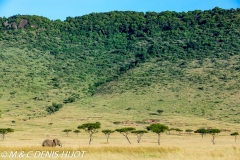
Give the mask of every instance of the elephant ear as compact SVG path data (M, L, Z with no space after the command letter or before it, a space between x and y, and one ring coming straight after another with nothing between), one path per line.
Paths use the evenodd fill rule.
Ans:
M53 139L53 141L57 147L58 144L58 140L57 139Z
M61 144L59 140L58 139L54 139L53 142L57 145L55 146L59 145L60 147Z

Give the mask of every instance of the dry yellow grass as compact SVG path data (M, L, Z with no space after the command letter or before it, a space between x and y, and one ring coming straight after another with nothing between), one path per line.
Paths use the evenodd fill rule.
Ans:
M240 149L239 145L232 145L226 146L218 145L214 145L197 146L193 145L185 146L183 143L182 147L172 147L150 146L135 146L137 145L129 146L84 146L76 148L62 147L64 148L53 148L31 147L6 147L0 146L0 150L1 154L7 152L7 157L3 157L0 159L5 159L7 160L14 159L18 160L21 159L30 157L36 159L51 159L77 159L82 158L96 160L106 159L108 160L115 159L113 160L127 159L132 160L136 159L145 160L156 159L177 160L175 159L184 160L200 160L213 159L230 160L239 159L240 153ZM49 158L47 155L47 152L52 153L50 152L57 153L57 156L52 154ZM16 156L12 156L12 158L9 158L11 152L17 152ZM20 155L21 152L25 152L23 156ZM65 154L70 153L67 155Z
M233 137L230 136L228 132L221 132L216 138L216 143L214 146L211 141L211 135L208 135L202 138L199 134L190 134L192 135L184 134L178 135L175 133L170 135L164 134L161 135L161 145L157 146L157 135L153 133L149 133L143 136L140 144L137 143L135 135L130 135L131 146L121 134L117 133L112 134L109 140L109 143L106 143L106 139L102 133L98 133L95 135L91 145L88 145L88 136L86 133L82 133L78 137L73 133L66 137L65 134L53 134L48 137L50 139L57 137L62 141L64 147L46 148L40 147L43 140L43 134L35 133L35 135L30 133L28 135L19 133L14 133L7 135L6 139L0 142L0 154L7 150L8 156L12 152L17 152L19 156L21 151L24 151L26 160L26 154L31 150L29 156L36 156L34 159L76 159L84 159L99 160L103 159L110 160L114 159L118 160L122 159L135 160L135 159L142 160L153 160L157 159L176 160L206 160L210 159L223 160L238 160L240 156L240 141L235 142ZM47 151L51 153L51 150L54 154L56 151L59 157L46 157ZM13 160L19 160L24 158L18 157L10 158L6 157L0 159ZM72 152L76 154L75 158L71 156ZM43 158L39 158L41 152ZM66 153L70 154L66 158ZM84 152L83 158L82 156L83 150Z
M7 135L5 140L0 142L0 154L7 150L8 154L12 151L34 151L30 153L34 153L37 151L59 151L60 156L62 152L87 151L81 159L87 159L98 160L103 159L110 160L114 159L115 160L125 159L130 160L152 160L156 159L177 160L206 160L210 159L223 160L239 159L240 155L240 140L234 143L234 137L230 137L230 133L235 131L239 131L239 126L235 124L191 116L180 116L167 114L157 117L161 123L168 125L170 128L191 129L195 130L200 127L211 127L229 130L231 130L231 132L221 132L216 138L216 145L212 144L210 134L203 138L198 134L194 134L190 135L183 133L180 135L174 133L170 135L164 134L161 135L161 145L157 146L157 135L153 133L149 133L144 135L140 144L137 143L137 137L131 134L129 137L132 144L128 144L127 140L120 133L114 133L110 135L109 143L106 143L106 138L102 132L100 131L94 135L94 138L90 146L88 144L89 138L88 134L82 131L78 136L71 132L68 137L61 131L65 129L77 129L77 126L86 123L99 121L102 125L102 129L114 129L128 126L132 124L125 124L115 125L111 122L117 120L121 121L126 120L140 120L148 117L144 117L140 112L137 116L116 113L112 112L98 112L99 108L97 107L90 107L99 101L86 102L86 105L79 107L72 105L66 106L58 112L49 116L40 118L36 118L25 121L16 119L16 124L11 124L12 116L3 116L1 126L14 128L15 132ZM44 139L52 139L54 138L59 138L63 144L63 148L42 148L41 145ZM41 158L37 157L33 159L75 159L68 157L67 158L61 157ZM145 129L143 128L149 124L138 124L132 126L138 129ZM0 159L13 160L19 160L24 158L17 157L9 158L0 158ZM101 103L106 104L103 99ZM51 122L52 126L47 125Z

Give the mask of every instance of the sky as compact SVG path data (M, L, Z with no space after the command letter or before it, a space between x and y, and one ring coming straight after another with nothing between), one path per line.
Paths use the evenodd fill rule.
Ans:
M184 12L196 10L209 10L215 7L219 7L225 9L240 8L240 0L0 0L0 17L9 17L17 14L24 15L34 15L43 16L53 20L59 19L64 21L68 17L72 17L81 16L86 14L103 12L116 11L134 11L143 12L152 11L156 12L169 11Z

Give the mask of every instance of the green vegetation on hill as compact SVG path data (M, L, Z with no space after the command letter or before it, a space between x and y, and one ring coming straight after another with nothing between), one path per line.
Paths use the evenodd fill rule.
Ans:
M0 39L5 48L14 47L22 50L25 49L31 53L32 57L37 59L44 58L40 65L44 64L45 70L53 71L55 76L52 76L53 87L72 87L87 82L86 88L91 92L97 87L116 78L121 74L152 57L161 60L168 60L175 61L179 59L201 59L208 56L226 58L230 55L239 54L239 18L240 10L236 9L226 10L218 8L214 8L213 10L184 12L179 13L166 11L158 13L152 12L143 13L130 11L124 12L117 11L105 13L94 13L78 17L69 17L64 21L51 21L43 17L18 15L7 18L0 18L1 28ZM22 20L27 20L27 24L23 27L19 26ZM13 28L13 22L20 28L17 29ZM30 56L28 52L27 56Z
M140 66L124 74L116 80L102 86L96 90L96 95L110 97L119 97L119 99L111 98L106 103L110 103L109 106L114 106L124 111L128 106L130 111L136 113L136 112L155 115L158 115L157 110L164 110L163 114L168 113L179 115L192 115L200 117L205 117L212 120L219 120L230 121L236 123L240 123L237 115L239 115L240 111L239 105L240 75L238 70L240 57L237 55L225 60L221 60L217 58L207 58L200 60L179 60L178 62L158 61L154 60L147 62Z
M72 103L86 96L109 94L121 94L129 92L139 95L164 92L158 100L165 102L168 98L164 112L185 113L224 119L225 115L224 110L231 106L232 114L238 114L238 106L237 95L239 95L239 78L240 24L240 9L225 10L217 7L211 10L203 11L198 10L180 13L167 11L158 13L154 12L145 12L147 13L128 11L124 12L116 11L104 13L94 13L78 17L67 17L65 21L56 20L52 21L44 17L25 15L17 15L7 18L0 18L0 79L0 99L4 104L13 106L26 105L29 99L33 100L34 96L38 96L42 99L38 103L42 111L53 102L62 103ZM218 110L219 114L215 116L210 116L209 110ZM18 98L25 95L33 97L23 99ZM13 98L16 103L10 103ZM166 107L173 104L173 108ZM238 123L236 119L230 119L233 121Z

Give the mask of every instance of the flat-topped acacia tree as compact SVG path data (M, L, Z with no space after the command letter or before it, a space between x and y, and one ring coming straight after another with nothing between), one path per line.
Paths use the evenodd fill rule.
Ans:
M185 132L186 132L190 135L192 134L190 133L194 131L190 129L186 129Z
M53 124L54 123L52 123L48 123L48 124L50 127L50 129Z
M203 137L207 132L207 130L203 128L199 128L201 129L197 129L197 130L193 132L196 133L200 133L202 137L203 139Z
M5 136L7 133L14 132L14 129L10 128L0 128L0 133L2 136L2 140L6 139L5 138Z
M77 134L77 138L78 136L78 135L80 132L80 130L74 130L73 132Z
M167 129L168 131L168 126L166 126L162 124L156 123L157 124L153 124L147 127L147 130L149 130L157 134L158 136L158 145L160 145L160 134L166 131Z
M131 132L137 135L137 141L139 144L141 140L141 136L142 137L144 133L148 133L148 131L144 130L135 130Z
M236 143L237 136L240 134L237 132L233 132L235 133L231 133L230 135L235 137L235 141Z
M93 139L93 134L97 133L98 132L97 129L101 128L101 124L98 122L94 123L86 123L78 126L78 129L82 129L86 131L89 135L90 137L89 144L90 146L90 144Z
M221 131L218 129L210 129L206 131L208 132L207 133L212 135L213 139L212 137L212 143L215 144L215 138L216 134L220 133Z
M115 132L115 131L108 129L104 130L102 130L102 133L104 133L107 139L107 144L108 142L108 140L111 133Z
M178 135L181 135L181 132L184 131L178 128L176 128L175 131L178 132Z
M61 132L65 132L68 137L69 132L73 131L70 129L65 129Z
M166 133L170 135L172 130L173 131L176 129L172 128L170 128L166 130L168 132Z
M129 143L131 144L131 143L128 137L128 134L137 129L133 128L134 127L125 127L127 128L116 129L115 131L119 132L120 133L124 136L125 136Z

